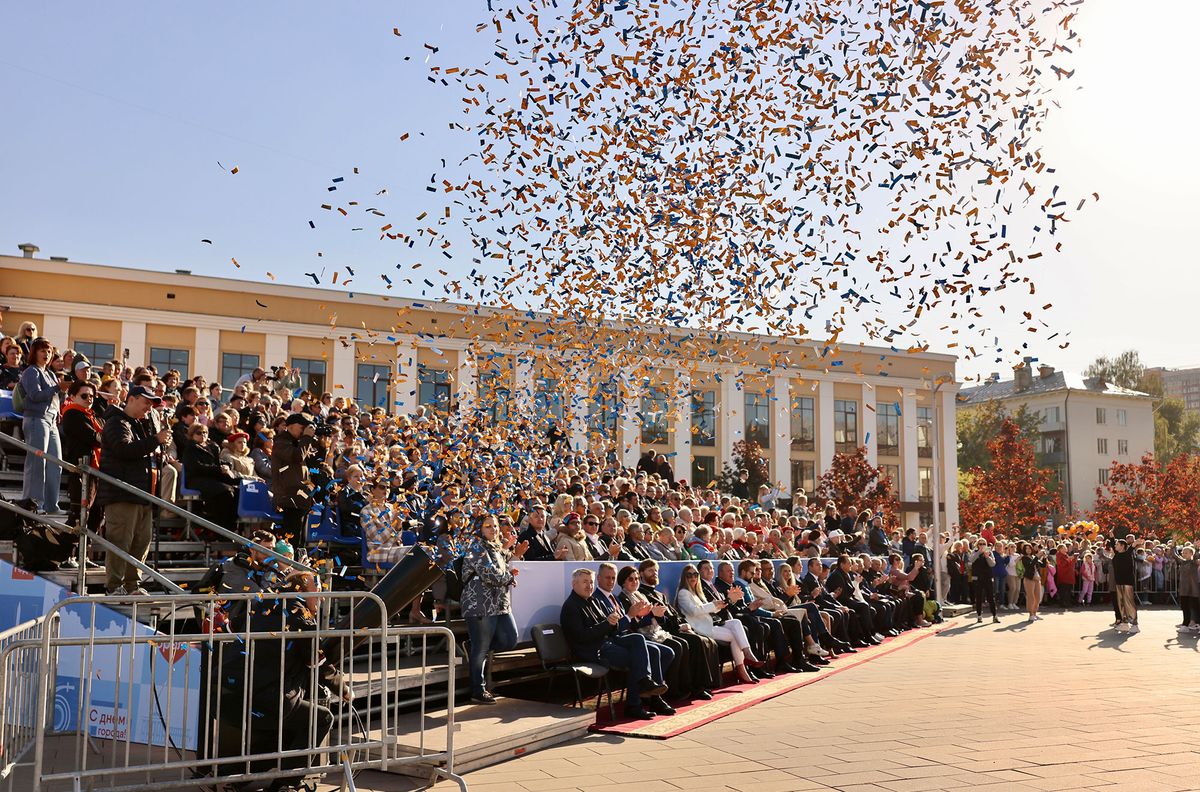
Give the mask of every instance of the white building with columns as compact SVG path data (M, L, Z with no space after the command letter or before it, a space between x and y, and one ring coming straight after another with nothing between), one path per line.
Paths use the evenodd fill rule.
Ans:
M838 453L865 447L868 458L891 475L908 526L930 521L935 485L945 524L957 521L954 355L844 344L833 357L821 343L741 334L705 341L712 350L736 344L740 353L680 357L678 348L696 349L696 331L688 331L689 345L673 343L685 330L639 327L637 338L662 338L647 350L638 371L614 371L602 357L545 344L550 318L374 294L76 263L66 261L0 256L0 295L4 332L12 336L23 321L33 321L56 346L76 349L95 361L122 357L227 384L257 366L287 365L299 369L309 390L347 396L403 414L427 407L486 405L496 421L529 414L556 421L576 449L607 441L631 466L646 449L667 456L677 477L703 485L732 460L735 442L747 437L759 442L768 456L771 476L786 492L811 488ZM630 339L615 325L608 329L615 343Z

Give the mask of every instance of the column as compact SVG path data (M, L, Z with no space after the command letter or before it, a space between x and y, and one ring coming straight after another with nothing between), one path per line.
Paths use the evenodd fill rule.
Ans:
M147 363L149 358L146 342L146 326L145 322L121 321L121 335L120 344L121 348L116 351L119 356L125 348L129 350L128 360L130 365L135 367Z
M262 361L262 366L269 371L271 367L281 365L290 366L289 349L289 339L287 335L281 334L266 334L265 338L264 357Z
M682 480L691 481L692 473L691 467L692 455L692 382L690 374L684 371L676 370L674 378L673 403L671 412L673 417L671 424L673 457L672 461L673 473L676 481Z
M944 386L939 394L940 408L940 423L937 440L940 444L941 466L942 501L945 507L945 518L940 529L949 531L951 525L958 522L957 441L956 432L956 386L952 383Z
M43 315L39 329L42 336L48 340L60 350L70 347L70 317L60 315ZM120 350L116 350L119 357Z
M478 389L475 350L468 346L457 350L456 366L454 376L454 398L457 403L459 415L465 417L471 415L475 410Z
M860 428L866 449L866 459L871 466L878 466L877 407L875 387L863 381L862 386L862 420L863 424Z
M334 339L333 346L332 375L332 392L334 396L341 396L353 399L356 395L357 370L356 366L355 343L353 339L340 339Z
M719 452L717 462L719 475L726 465L732 466L734 462L734 445L744 437L744 396L741 388L739 373L734 371L723 371L717 375L719 379L719 401L717 419L718 448Z
M903 389L901 409L902 438L901 443L902 463L899 482L900 500L906 502L914 502L918 500L918 473L919 463L917 445L917 413L916 394L913 389ZM913 511L904 516L904 528L919 526L919 515Z
M572 449L576 451L587 451L587 422L591 382L591 370L583 361L576 361L572 366L572 380L569 391L570 399L568 406L570 417L570 444Z
M394 411L399 415L411 415L415 413L417 405L418 371L418 354L415 339L402 337L395 343L395 368L394 381L392 386Z
M624 467L634 467L641 455L641 442L640 425L637 414L640 407L640 395L636 384L622 372L621 377L621 398L622 406L621 415L618 427L619 443L619 451Z
M823 473L831 468L836 446L834 436L834 411L833 407L834 395L833 382L821 379L818 383L817 399L816 454L816 476L820 477Z
M534 362L531 350L523 349L516 353L514 361L514 381L513 396L516 412L514 418L528 419L533 413L535 388L534 375Z
M790 456L792 439L791 434L790 409L791 405L790 380L788 376L776 376L773 380L771 391L772 404L771 467L771 478L779 487L785 497L791 497L792 491Z
M197 327L195 333L195 347L194 360L191 369L192 376L203 375L210 382L218 381L220 374L220 330L213 328L201 328Z

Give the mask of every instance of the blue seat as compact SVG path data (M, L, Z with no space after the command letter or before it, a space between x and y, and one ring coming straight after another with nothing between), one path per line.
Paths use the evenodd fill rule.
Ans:
M337 506L329 506L322 504L316 504L310 513L308 524L308 543L323 543L356 546L363 544L359 538L343 536Z
M178 494L181 498L190 499L197 499L201 497L202 493L198 490L192 489L187 489L186 482L185 466L180 465L179 471L178 490Z
M13 396L12 391L6 390L0 390L0 420L20 419L22 416L13 411Z
M240 521L255 521L282 522L283 516L273 508L272 496L265 482L254 480L241 480L239 487L239 492L237 512Z

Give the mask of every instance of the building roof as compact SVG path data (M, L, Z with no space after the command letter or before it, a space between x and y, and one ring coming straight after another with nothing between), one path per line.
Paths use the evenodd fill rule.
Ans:
M1069 390L1116 396L1153 398L1150 394L1123 388L1096 378L1086 378L1081 375L1062 371L1055 371L1044 377L1034 370L1030 385L1022 391L1017 391L1015 379L989 382L973 387L963 387L958 394L958 403L963 404L976 404L988 401L1028 397L1056 392L1064 392Z

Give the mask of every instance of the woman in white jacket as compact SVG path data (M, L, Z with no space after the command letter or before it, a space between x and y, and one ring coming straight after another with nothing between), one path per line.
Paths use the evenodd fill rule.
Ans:
M742 682L753 684L759 680L748 672L745 665L748 660L752 665L759 662L752 652L743 624L736 619L729 619L723 624L714 624L713 614L721 611L729 604L723 600L709 600L704 590L696 567L688 563L683 569L676 601L677 607L693 630L697 633L729 645L738 676Z

